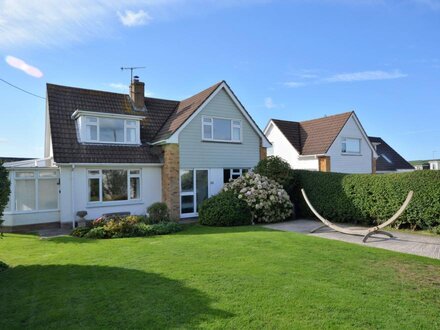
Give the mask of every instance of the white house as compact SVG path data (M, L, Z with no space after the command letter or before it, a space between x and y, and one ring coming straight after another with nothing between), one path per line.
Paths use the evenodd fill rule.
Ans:
M11 182L10 202L4 215L4 227L15 229L43 226L73 226L77 218L77 211L87 211L87 219L93 219L107 213L126 212L133 214L145 214L147 207L158 200L167 203L174 218L197 217L198 208L203 200L217 193L230 178L235 178L254 166L265 156L270 143L226 83L222 81L183 101L176 101L144 97L144 84L135 77L130 87L130 95L47 84L45 159L5 163Z
M429 161L429 169L432 170L440 170L440 160L433 160Z
M379 157L354 111L301 122L271 119L263 131L272 145L268 150L268 155L275 155L284 159L295 169L302 169L318 171L349 173L376 173L376 159Z

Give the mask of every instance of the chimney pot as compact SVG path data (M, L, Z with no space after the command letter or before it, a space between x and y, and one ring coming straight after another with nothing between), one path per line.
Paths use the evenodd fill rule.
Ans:
M145 108L145 99L144 97L145 85L144 83L139 81L139 77L138 76L134 76L132 82L130 86L130 96L133 102L134 106L136 110L144 110Z

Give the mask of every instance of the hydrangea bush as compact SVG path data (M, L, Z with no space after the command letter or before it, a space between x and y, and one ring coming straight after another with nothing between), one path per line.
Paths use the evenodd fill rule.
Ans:
M223 189L225 191L233 191L238 197L246 202L250 208L255 223L266 223L282 221L289 217L292 213L293 209L293 205L290 200L289 196L283 188L281 184L262 175L250 172L226 184Z

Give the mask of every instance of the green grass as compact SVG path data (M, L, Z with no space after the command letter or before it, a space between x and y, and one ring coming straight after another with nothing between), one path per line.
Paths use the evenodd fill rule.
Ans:
M191 226L179 234L158 237L103 240L90 240L66 237L41 240L36 236L7 234L0 241L0 258L12 267L0 274L0 329L27 328L35 329L120 328L227 328L234 329L251 328L290 329L295 328L440 329L440 261L293 233L267 230L260 227L212 228Z

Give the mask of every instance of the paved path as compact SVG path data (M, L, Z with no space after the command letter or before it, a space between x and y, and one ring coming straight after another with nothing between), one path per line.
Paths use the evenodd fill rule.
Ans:
M393 231L391 232L395 237L391 239L382 235L375 235L369 238L366 243L362 243L362 236L349 235L336 232L327 227L320 230L316 233L311 234L310 231L323 223L312 220L295 220L293 221L266 225L263 227L280 230L296 232L314 236L337 240L368 246L406 253L438 259L440 259L440 237L417 234L398 232ZM350 228L362 228L349 225L337 224Z

